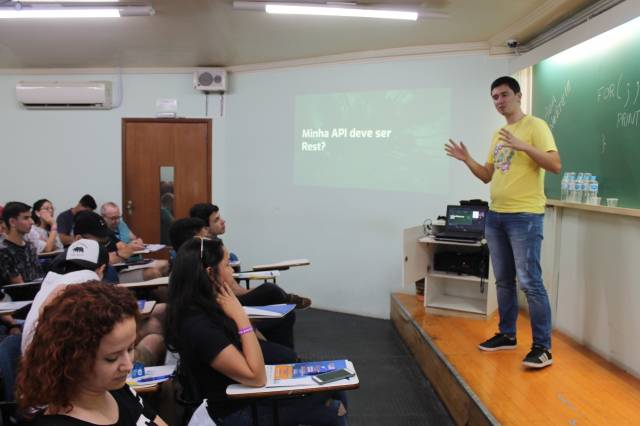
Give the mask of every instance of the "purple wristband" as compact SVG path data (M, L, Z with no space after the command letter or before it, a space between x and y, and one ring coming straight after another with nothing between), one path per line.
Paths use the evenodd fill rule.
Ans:
M238 330L238 334L241 336L245 334L250 333L254 331L252 326L249 326Z

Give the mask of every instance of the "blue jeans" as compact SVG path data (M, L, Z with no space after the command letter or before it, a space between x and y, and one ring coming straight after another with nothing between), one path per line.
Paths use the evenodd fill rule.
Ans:
M0 344L0 371L2 376L4 396L5 401L15 401L15 385L18 366L21 354L21 335L9 335L4 338Z
M500 332L515 337L518 312L518 297L516 283L516 275L522 290L526 296L529 307L533 339L533 343L542 346L547 349L551 349L551 312L547 292L543 284L540 262L541 245L543 237L543 214L523 213L500 213L489 211L486 224L485 233L488 242L497 288L497 296L500 319L499 327Z

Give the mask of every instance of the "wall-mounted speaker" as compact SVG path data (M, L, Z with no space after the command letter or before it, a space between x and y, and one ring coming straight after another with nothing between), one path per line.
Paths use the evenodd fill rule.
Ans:
M227 85L227 76L225 68L202 68L195 71L193 75L193 87L197 90L208 92L222 92L226 91Z

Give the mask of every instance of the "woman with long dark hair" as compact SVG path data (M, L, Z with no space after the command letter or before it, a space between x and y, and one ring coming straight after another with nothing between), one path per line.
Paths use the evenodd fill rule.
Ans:
M56 250L61 250L63 246L58 235L56 222L54 214L55 213L53 205L48 199L40 199L33 204L32 211L32 218L34 223L31 228L30 232L24 238L29 241L36 247L37 253L48 252Z
M177 254L170 279L168 304L165 329L167 346L180 354L180 368L195 381L196 392L199 399L207 398L207 409L211 418L219 425L252 425L250 401L229 399L226 395L226 388L229 384L238 383L248 386L260 387L265 385L266 379L264 360L258 339L244 310L224 278L232 276L233 271L229 264L229 255L221 240L197 237L183 244ZM316 394L302 398L281 401L279 405L280 422L284 425L335 425L346 424L346 408L341 402L326 394ZM259 424L268 426L272 420L271 403L258 400Z

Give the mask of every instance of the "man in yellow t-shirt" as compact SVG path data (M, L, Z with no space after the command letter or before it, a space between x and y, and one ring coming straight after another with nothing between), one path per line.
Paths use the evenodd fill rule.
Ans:
M491 94L496 110L505 117L507 124L494 133L486 164L482 165L474 160L463 143L457 143L450 139L445 148L447 155L464 162L474 175L485 183L491 182L491 201L485 232L489 247L496 281L498 304L500 317L499 332L493 337L480 344L479 349L486 351L496 351L516 348L516 323L518 312L516 277L527 299L531 321L533 344L531 350L523 360L525 367L542 368L552 364L551 345L551 313L548 296L543 283L540 262L540 254L543 235L543 218L546 199L544 193L544 170L559 173L561 169L561 161L550 129L543 120L523 113L521 106L521 92L518 82L510 77L500 77L491 84Z

